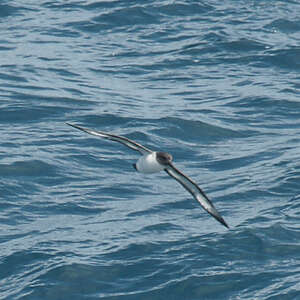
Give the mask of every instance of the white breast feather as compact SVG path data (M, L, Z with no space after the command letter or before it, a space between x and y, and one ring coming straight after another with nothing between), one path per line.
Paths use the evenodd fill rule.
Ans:
M163 170L165 167L158 163L156 159L156 152L153 152L149 154L146 154L140 157L137 162L136 165L137 170L142 173L155 173Z

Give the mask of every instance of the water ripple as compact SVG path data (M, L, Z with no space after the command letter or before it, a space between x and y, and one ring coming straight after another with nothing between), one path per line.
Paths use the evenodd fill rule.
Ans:
M270 3L258 1L246 2L189 1L173 2L72 1L61 2L45 0L23 3L1 3L0 76L1 103L0 192L0 299L232 299L299 299L299 179L300 175L299 128L299 3L293 0ZM88 127L123 135L152 149L172 152L176 166L200 185L230 225L230 230L225 230L215 222L183 188L165 174L145 175L136 173L132 167L139 155L122 146L73 130L65 122L73 122Z

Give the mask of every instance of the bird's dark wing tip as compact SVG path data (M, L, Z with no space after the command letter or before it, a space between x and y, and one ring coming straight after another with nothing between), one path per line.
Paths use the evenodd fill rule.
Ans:
M68 122L66 122L66 124L74 128L84 131L86 131L86 129L75 124L72 124Z
M214 207L211 203L212 207L211 207L212 209L211 210L207 210L216 220L224 226L229 229L230 228L229 226L224 219Z
M229 226L222 217L217 218L218 221L227 228L229 229L230 227Z
M68 122L66 122L66 124L72 127L76 127L74 128L78 127L74 124L72 124Z

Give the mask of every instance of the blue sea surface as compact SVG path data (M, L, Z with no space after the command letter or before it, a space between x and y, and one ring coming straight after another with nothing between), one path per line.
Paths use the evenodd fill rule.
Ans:
M183 300L216 299L300 299L300 2L293 0L260 1L206 0L121 1L72 0L66 1L2 0L0 7L0 299L54 300L58 299ZM200 185L230 226L228 230L207 214L186 190L164 172L150 175L139 174L131 167L140 155L122 145L89 135L68 126L66 122L125 136L152 149L172 152L175 165Z

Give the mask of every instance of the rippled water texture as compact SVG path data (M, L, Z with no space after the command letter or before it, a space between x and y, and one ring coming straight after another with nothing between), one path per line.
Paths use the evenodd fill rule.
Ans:
M167 299L172 300L227 299L300 299L300 16L300 5L298 1L121 1L18 1L0 1L0 132L0 299ZM164 173L149 175L138 174L132 167L139 154L118 144L91 136L67 126L64 122L73 122L83 126L126 136L152 149L167 151L173 154L176 166L199 184L213 202L230 226L228 230L215 221L179 184Z

